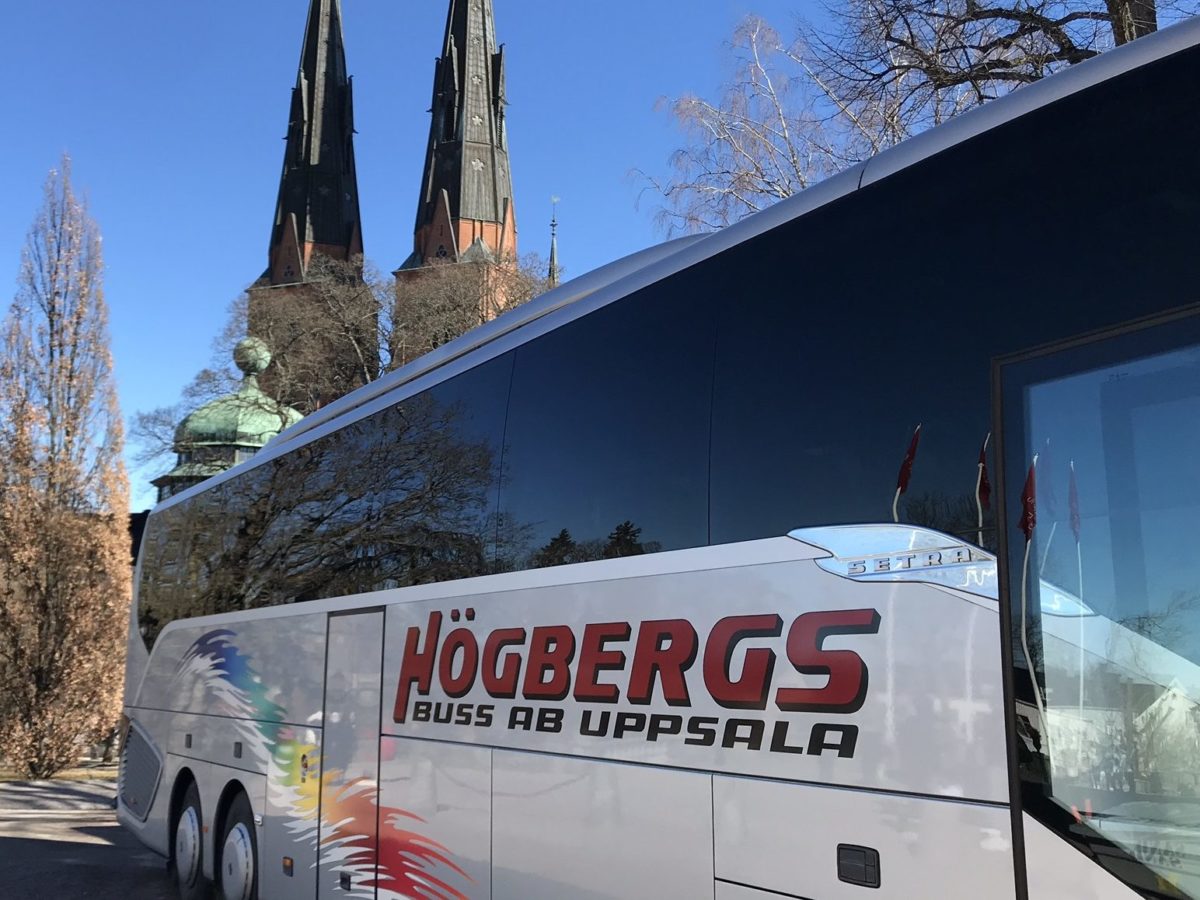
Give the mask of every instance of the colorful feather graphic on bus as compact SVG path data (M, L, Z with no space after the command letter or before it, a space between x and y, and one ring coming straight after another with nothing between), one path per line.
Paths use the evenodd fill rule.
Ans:
M234 720L238 735L251 756L268 774L269 799L274 807L288 809L292 815L286 824L294 839L318 850L321 864L352 875L354 888L347 896L378 897L382 900L421 897L437 900L466 900L467 895L452 885L448 879L472 880L454 861L447 847L411 829L425 822L419 817L402 809L377 806L378 783L360 778L347 782L339 770L322 771L318 746L302 727L284 724L286 710L268 696L268 687L236 644L236 632L216 629L197 639L182 658L174 676L190 690L197 682L203 685L213 711ZM377 822L384 827L377 836Z

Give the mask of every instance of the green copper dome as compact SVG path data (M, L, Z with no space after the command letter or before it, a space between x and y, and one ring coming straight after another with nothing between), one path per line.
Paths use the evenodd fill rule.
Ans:
M294 409L279 404L259 388L256 377L270 364L271 356L265 344L256 338L246 338L238 344L234 352L234 360L245 376L237 393L211 401L190 414L176 429L175 445L196 447L218 445L260 448L281 431L299 421L302 415Z

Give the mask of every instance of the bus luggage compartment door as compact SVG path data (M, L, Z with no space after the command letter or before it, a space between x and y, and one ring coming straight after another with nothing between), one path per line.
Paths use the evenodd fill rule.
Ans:
M348 615L331 615L329 619L323 716L323 754L321 770L318 898L375 897L380 708L384 613L378 610Z

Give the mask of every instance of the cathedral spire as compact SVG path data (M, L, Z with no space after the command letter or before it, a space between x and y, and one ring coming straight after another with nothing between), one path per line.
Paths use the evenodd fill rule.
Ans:
M267 269L262 280L272 285L302 282L314 253L345 261L363 253L353 141L352 81L347 74L340 0L311 0L296 86L293 91L284 163Z
M552 202L551 239L548 272L548 280L551 288L556 287L560 284L560 272L558 260L557 229L558 225L557 218L557 209L558 197L553 197Z
M506 133L504 50L496 44L493 0L450 0L442 54L435 64L431 128L416 221L414 252L402 268L418 268L441 261L499 261L516 256L517 237Z

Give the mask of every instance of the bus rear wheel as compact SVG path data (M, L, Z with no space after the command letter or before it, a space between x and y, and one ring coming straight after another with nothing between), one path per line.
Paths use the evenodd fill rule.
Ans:
M181 900L204 900L208 895L208 885L203 874L203 843L202 826L203 820L199 792L193 781L188 786L177 814L173 836L171 862Z
M220 896L225 900L257 900L257 851L255 829L251 807L245 794L239 793L234 799L225 818L225 825L220 847L218 878L220 887Z

